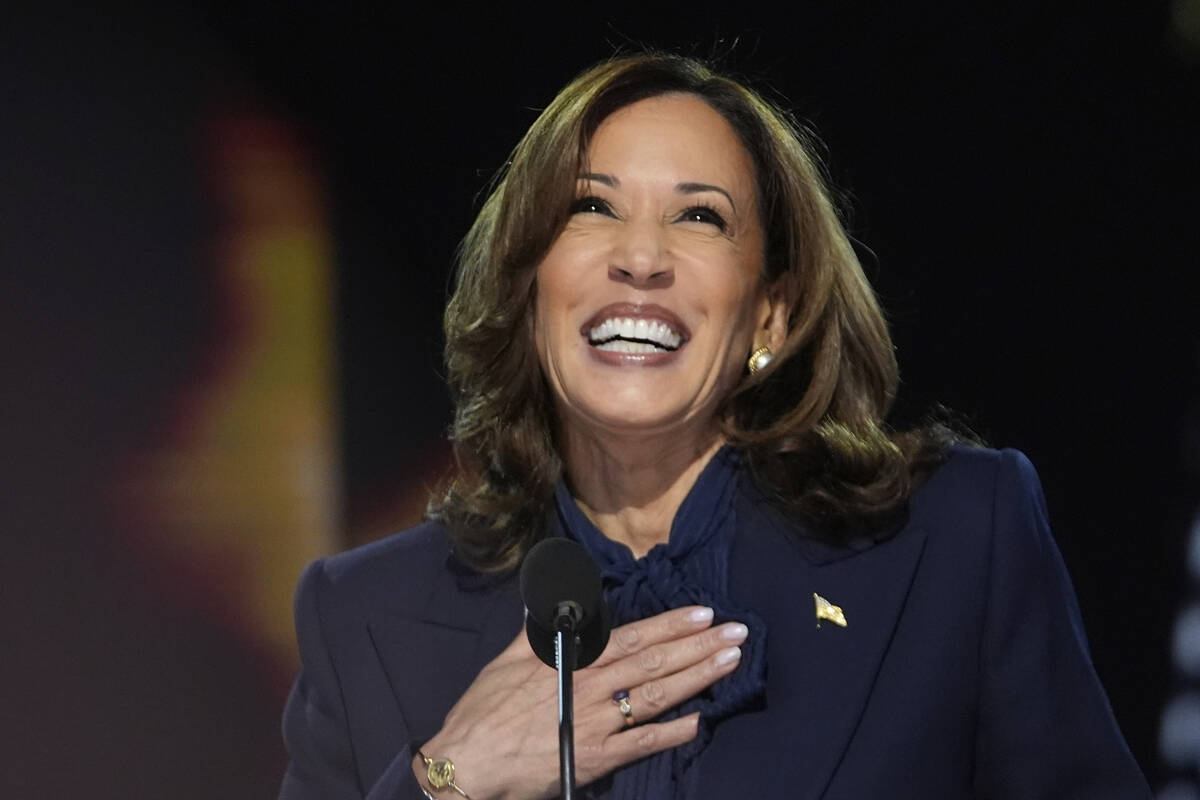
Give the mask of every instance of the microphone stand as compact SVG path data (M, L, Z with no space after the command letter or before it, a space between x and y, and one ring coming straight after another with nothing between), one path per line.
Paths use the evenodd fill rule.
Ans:
M577 663L576 627L581 615L577 604L568 600L559 606L555 622L555 660L558 677L558 703L561 800L574 800L575 794L573 719L573 672Z

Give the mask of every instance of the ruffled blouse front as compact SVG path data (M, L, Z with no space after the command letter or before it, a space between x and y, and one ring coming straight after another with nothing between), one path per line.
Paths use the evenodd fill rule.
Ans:
M641 800L689 796L690 780L695 778L694 762L711 738L714 726L722 720L755 704L764 692L766 664L766 625L759 616L748 609L736 607L729 598L729 559L737 527L735 501L744 473L740 454L726 446L709 461L675 515L667 543L654 546L644 557L635 559L627 546L603 536L574 501L563 480L557 485L555 522L558 532L583 544L600 568L606 598L616 626L688 605L702 605L714 608L714 625L737 620L747 625L749 632L738 667L711 687L657 718L661 721L700 711L699 733L692 742L632 763L585 790L585 796L613 800Z

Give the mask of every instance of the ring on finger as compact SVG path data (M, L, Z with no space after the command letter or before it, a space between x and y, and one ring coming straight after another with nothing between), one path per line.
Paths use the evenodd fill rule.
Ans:
M630 699L630 694L628 690L619 690L612 695L613 702L617 704L619 709L624 716L625 724L628 727L635 725L636 721L632 711Z

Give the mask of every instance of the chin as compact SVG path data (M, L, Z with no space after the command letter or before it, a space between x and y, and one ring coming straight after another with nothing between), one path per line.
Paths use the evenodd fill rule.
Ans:
M582 427L594 430L626 434L643 433L648 436L685 428L696 416L687 405L655 403L639 403L608 402L585 406L572 415Z

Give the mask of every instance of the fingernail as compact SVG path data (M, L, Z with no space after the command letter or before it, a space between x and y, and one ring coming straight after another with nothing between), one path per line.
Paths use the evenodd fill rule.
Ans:
M714 613L712 608L708 607L703 607L692 611L688 616L689 621L697 623L709 622L713 619Z
M731 647L718 652L715 657L715 661L718 666L727 666L738 661L741 656L741 649L737 647Z
M721 632L721 638L729 641L738 642L744 641L748 634L748 629L743 623L734 623L724 627Z

